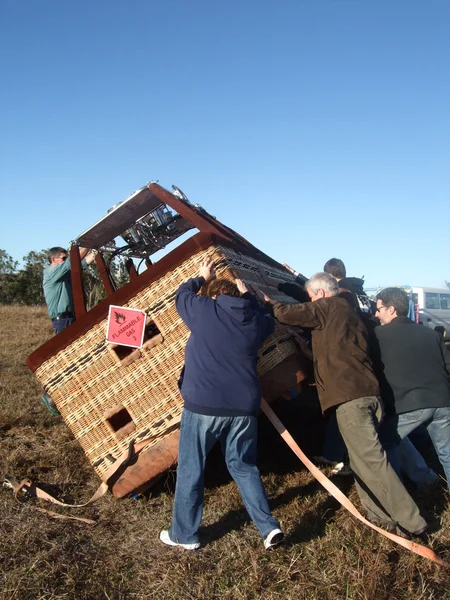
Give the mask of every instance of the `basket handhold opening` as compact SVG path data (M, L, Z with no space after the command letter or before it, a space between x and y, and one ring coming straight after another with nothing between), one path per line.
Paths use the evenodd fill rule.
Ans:
M106 411L105 415L105 419L109 426L119 439L125 437L134 431L136 427L132 417L125 406L118 404Z

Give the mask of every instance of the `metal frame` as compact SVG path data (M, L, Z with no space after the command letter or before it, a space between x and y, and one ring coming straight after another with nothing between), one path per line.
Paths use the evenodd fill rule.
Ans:
M245 247L249 247L258 252L256 248L236 232L220 222L204 210L180 199L161 186L156 183L151 183L146 187L158 201L155 205L164 204L171 208L192 225L201 232L218 236L229 242L233 242ZM78 249L78 245L74 245L71 249L70 253L72 284L75 311L77 319L86 314L86 306L82 275L81 261ZM111 295L114 291L109 268L106 264L103 255L99 252L96 257L96 262L107 296ZM139 276L131 260L127 264L130 280ZM136 207L138 219L145 213L146 209L144 203ZM150 260L146 259L146 265L148 269L152 269L154 265ZM83 237L87 232L79 237L80 245L83 245ZM131 225L126 222L123 231Z

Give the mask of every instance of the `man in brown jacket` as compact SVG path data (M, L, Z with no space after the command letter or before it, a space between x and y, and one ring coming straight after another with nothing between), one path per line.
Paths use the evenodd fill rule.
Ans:
M338 297L338 283L334 277L326 273L317 273L305 285L311 301L301 304L292 304L273 303L274 317L282 323L311 328L315 378L322 412L335 410L339 429L346 444L360 499L370 519L392 531L398 526L403 532L419 535L425 531L427 526L416 505L389 463L378 438L378 430L383 413L378 382L374 374L369 353L367 331L359 316L345 299Z

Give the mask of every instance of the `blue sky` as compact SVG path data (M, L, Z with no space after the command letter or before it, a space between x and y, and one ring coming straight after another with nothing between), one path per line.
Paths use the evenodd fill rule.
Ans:
M2 0L0 4L1 108L0 166L0 247L19 260L25 253L54 245L64 246L104 215L106 210L154 178L169 189L173 184L272 257L290 264L308 276L319 270L330 256L343 258L350 276L365 276L367 287L395 284L442 286L450 277L450 246L448 238L450 199L450 4L448 0L117 0Z

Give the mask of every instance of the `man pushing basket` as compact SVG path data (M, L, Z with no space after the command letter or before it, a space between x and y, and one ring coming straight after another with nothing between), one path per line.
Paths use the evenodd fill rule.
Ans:
M201 264L198 277L189 280L178 288L176 296L176 309L191 332L185 351L185 363L179 383L184 403L180 432L176 488L171 527L160 532L160 540L166 544L192 550L201 547L198 531L202 516L204 495L204 472L206 457L216 442L220 440L229 472L237 484L247 510L263 538L265 548L269 549L282 541L284 535L277 520L272 516L256 462L257 434L257 415L262 401L256 366L258 350L263 341L273 332L274 322L240 280L214 279L213 263L205 259ZM206 296L197 295L199 290L207 282Z

